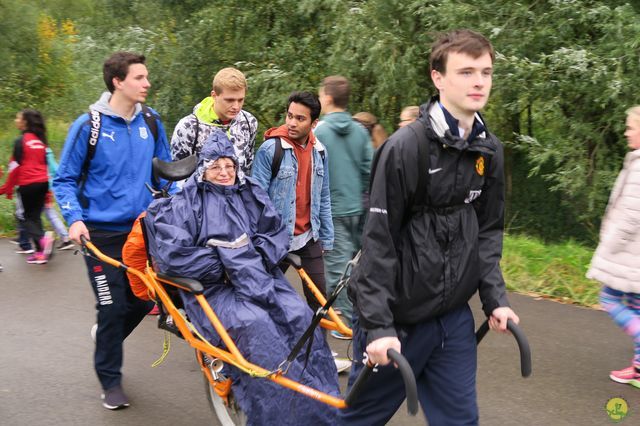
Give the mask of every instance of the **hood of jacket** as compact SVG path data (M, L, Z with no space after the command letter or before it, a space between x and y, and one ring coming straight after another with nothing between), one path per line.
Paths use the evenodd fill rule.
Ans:
M291 144L296 143L291 139L289 138L286 124L281 125L281 126L268 129L264 134L264 140L275 137L279 138L284 139ZM309 136L308 143L315 144L316 139L313 131L309 131Z
M112 109L109 103L112 95L110 92L106 91L107 92L103 92L98 101L90 105L90 109L106 115L118 117L123 118L127 122L132 122L135 118L141 111L142 107L140 103L136 103L134 109L134 113L130 119L122 117Z
M196 116L198 120L204 123L211 125L218 125L223 124L219 117L216 113L214 107L215 100L210 96L204 98L201 102L194 106L193 112ZM228 124L229 124L235 120L231 120Z
M353 126L357 126L352 117L348 112L333 112L324 116L318 125L327 125L339 135L346 135L351 133Z
M217 160L222 157L231 158L237 167L239 163L234 148L226 133L219 129L215 128L209 135L207 139L204 143L198 158L198 166L195 174L197 182L202 182L205 170Z

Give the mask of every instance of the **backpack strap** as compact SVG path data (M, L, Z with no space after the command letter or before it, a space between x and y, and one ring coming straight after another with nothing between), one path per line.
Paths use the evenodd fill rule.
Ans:
M199 128L200 122L196 114L192 113L194 117L196 122L195 129L195 134L193 142L191 148L191 155L195 155L198 142L199 132Z
M255 138L257 131L257 127L255 132L251 132L251 124L249 120L245 111L243 110L241 110L241 112L250 131L250 138L251 140L255 140Z
M82 208L86 209L89 205L89 201L83 195L83 188L86 182L90 163L95 155L96 150L101 131L102 120L101 119L101 113L95 110L89 110L90 125L89 136L87 142L87 153L85 157L78 182L79 194L79 201Z
M271 180L275 179L279 171L284 154L284 151L281 145L281 139L276 137L275 139L276 141L274 145L274 153L271 166Z
M271 166L271 180L273 180L277 175L280 169L281 163L284 155L284 151L281 145L281 140L277 137L272 138L277 140L274 146L274 153ZM319 153L323 162L325 161L325 149L319 152Z
M151 109L145 105L142 105L142 112L144 120L146 124L149 128L154 139L154 144L157 143L158 137L158 126L157 121L159 117L154 113L153 113Z
M422 209L429 204L429 196L428 192L430 184L430 175L428 171L430 163L430 143L427 137L427 125L421 120L417 120L408 125L417 137L418 157L418 184L411 200L411 205L414 212Z
M90 124L90 129L88 141L88 148L82 170L84 175L88 171L89 165L91 161L95 155L96 149L100 134L102 122L101 117L101 113L95 110L89 110Z

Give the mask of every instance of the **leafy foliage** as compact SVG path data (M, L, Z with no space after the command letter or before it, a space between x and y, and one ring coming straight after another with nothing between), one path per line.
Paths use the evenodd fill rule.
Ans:
M485 113L491 129L505 142L509 229L537 234L551 240L569 236L593 243L608 194L626 149L622 136L625 110L637 102L634 82L640 72L638 54L640 39L640 8L636 2L556 0L485 1L457 0L296 0L210 2L203 0L27 0L20 2L0 0L0 65L4 71L0 77L0 129L10 129L15 111L28 106L42 110L52 119L69 123L105 90L100 71L103 60L114 50L132 50L146 54L153 85L149 103L161 113L170 132L179 118L190 112L194 104L210 93L212 76L222 67L235 66L246 72L250 86L245 106L258 117L262 131L281 122L287 95L294 90L316 90L323 76L342 73L352 81L351 110L373 112L389 131L394 128L402 106L423 103L434 93L429 76L428 54L436 33L459 27L470 27L490 37L497 51L492 99Z

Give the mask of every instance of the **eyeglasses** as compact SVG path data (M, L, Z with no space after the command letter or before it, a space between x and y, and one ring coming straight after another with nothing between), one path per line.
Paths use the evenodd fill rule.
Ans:
M226 165L222 167L218 165L215 165L210 167L207 169L213 172L213 174L218 174L223 170L228 174L234 173L236 170L236 166L234 165Z

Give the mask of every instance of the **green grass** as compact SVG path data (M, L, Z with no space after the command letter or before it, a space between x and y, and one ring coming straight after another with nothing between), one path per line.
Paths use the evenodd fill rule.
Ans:
M554 244L546 244L537 239L519 235L506 235L504 241L503 259L501 264L507 285L510 290L526 293L532 293L553 298L570 303L575 303L586 306L597 306L600 284L585 277L593 253L591 249L572 241Z

